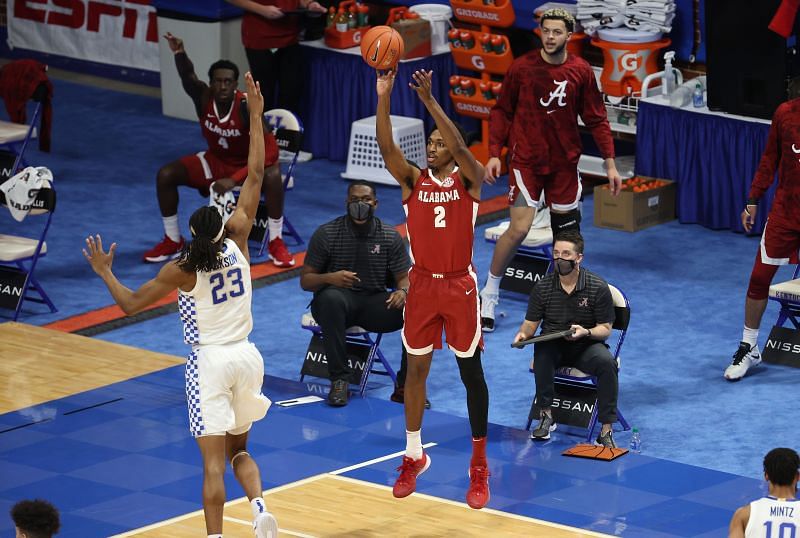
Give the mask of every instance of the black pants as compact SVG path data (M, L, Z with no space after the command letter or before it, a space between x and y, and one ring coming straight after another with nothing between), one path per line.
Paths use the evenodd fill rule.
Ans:
M346 351L346 328L353 326L359 326L371 332L385 333L400 330L403 325L403 309L387 308L386 301L391 293L383 292L373 294L359 293L346 289L334 287L328 287L316 294L310 308L315 320L322 330L324 347L331 381L349 379L351 371L348 365ZM406 371L406 353L403 347L401 362L401 368L398 374L398 385L404 386Z
M609 424L617 421L618 378L616 364L608 348L602 342L594 342L587 345L580 342L556 341L550 341L535 344L534 355L534 369L536 388L536 397L539 407L552 407L554 395L554 375L557 368L565 366L573 366L584 372L597 378L598 419L601 424Z
M303 87L302 81L303 73L302 53L299 43L283 48L276 49L273 53L272 49L246 49L246 53L252 74L255 80L259 82L263 96L266 110L276 107L286 109L297 114Z

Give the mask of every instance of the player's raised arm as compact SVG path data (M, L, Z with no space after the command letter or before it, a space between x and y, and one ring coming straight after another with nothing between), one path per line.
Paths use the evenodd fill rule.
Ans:
M479 198L481 185L484 177L484 168L475 158L466 145L466 141L462 138L453 122L445 113L431 92L432 71L418 70L412 76L413 82L408 85L414 90L432 116L448 150L450 151L459 167L460 176L465 180L467 188L474 197Z
M168 32L163 36L167 42L170 49L174 54L176 66L183 88L193 101L199 117L202 112L203 100L210 91L209 86L197 77L194 67L185 50L183 40Z
M248 157L248 175L242 186L236 209L226 224L226 228L243 253L247 252L247 239L251 230L259 203L264 173L265 151L263 118L264 101L258 83L254 81L252 75L249 71L245 76L248 99L248 106L250 121L250 141Z
M393 69L382 73L378 71L376 87L378 98L376 117L376 137L386 168L400 185L402 190L402 199L405 200L410 194L415 182L419 177L420 171L408 163L402 151L394 141L392 134L392 128L390 116L390 96L393 86L396 73Z

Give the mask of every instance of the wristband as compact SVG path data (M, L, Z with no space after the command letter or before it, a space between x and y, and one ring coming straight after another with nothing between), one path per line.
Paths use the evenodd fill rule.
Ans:
M752 198L748 198L746 201L746 206L750 206L751 205L756 206L758 203L758 199Z
M586 337L589 338L591 338L592 334L591 333L591 329L587 329L587 333Z
M403 291L406 295L407 297L408 293L408 288L406 287L402 287L397 290L399 291Z

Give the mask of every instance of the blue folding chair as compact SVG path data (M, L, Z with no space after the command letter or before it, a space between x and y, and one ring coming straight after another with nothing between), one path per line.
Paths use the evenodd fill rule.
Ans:
M56 193L51 183L40 189L28 215L16 228L25 235L0 234L0 269L9 272L16 272L24 279L22 284L19 288L19 299L16 304L13 320L17 320L20 314L25 300L47 305L51 313L57 312L56 308L35 276L35 271L38 261L47 254L46 236L49 229L56 204ZM31 225L31 217L44 216L44 222L37 233ZM7 201L4 194L0 191L0 205L7 206Z
M779 314L775 325L782 327L787 320L791 322L796 330L800 330L800 264L795 269L791 280L769 286L769 299L778 302L780 306Z
M35 90L31 100L34 104L33 113L31 114L29 123L23 124L5 121L0 121L0 150L8 151L12 153L16 156L14 164L9 173L9 177L13 176L20 170L28 166L28 164L24 157L25 152L31 140L37 138L37 132L35 126L41 114L43 102L47 95L47 87L43 82Z

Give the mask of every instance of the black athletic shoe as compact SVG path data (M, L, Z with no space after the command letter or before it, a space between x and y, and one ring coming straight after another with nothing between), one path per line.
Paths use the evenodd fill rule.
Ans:
M611 429L605 434L599 434L595 441L595 444L602 446L606 448L617 448L617 447L613 438Z
M540 421L536 428L535 428L531 434L531 439L537 441L549 440L551 436L551 432L556 430L557 426L552 417L546 413L542 413Z
M347 406L348 400L348 382L345 380L336 380L332 382L330 391L328 395L327 401L330 406L337 407Z

